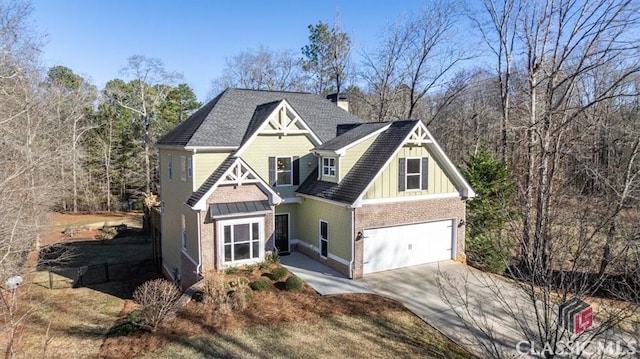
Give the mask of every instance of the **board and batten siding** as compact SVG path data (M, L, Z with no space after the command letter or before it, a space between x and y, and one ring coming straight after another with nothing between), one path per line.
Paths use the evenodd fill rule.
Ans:
M161 220L162 224L162 250L163 264L171 275L174 267L180 269L181 265L182 235L182 215L185 215L187 234L187 252L196 262L198 258L197 214L184 204L193 191L192 179L187 176L183 182L181 178L181 156L190 157L192 153L185 150L176 150L160 149L159 153L160 159L160 199L164 205L164 213ZM172 163L172 179L170 180L168 174L169 158Z
M389 164L364 195L364 199L388 198L399 197L449 193L458 192L456 188L440 165L439 165L434 157L432 157L428 149L423 146L411 146L405 145L400 150L398 154L391 160ZM425 157L428 158L428 181L426 190L400 191L398 183L399 179L399 158L419 158Z
M299 174L301 184L317 166L317 160L314 155L309 151L315 146L304 134L288 135L262 135L258 134L241 155L242 159L267 183L269 183L269 157L299 157ZM290 198L295 197L294 192L298 187L291 185L289 186L274 186L273 189L283 198Z
M297 215L299 236L297 238L307 244L313 246L313 251L318 251L320 234L319 221L322 220L328 223L328 253L341 258L347 262L351 260L352 215L351 210L343 206L336 205L329 203L308 198L304 198L303 202L299 206L299 210Z
M198 152L193 155L194 171L194 176L195 182L193 191L197 190L206 180L219 166L230 154L226 152Z

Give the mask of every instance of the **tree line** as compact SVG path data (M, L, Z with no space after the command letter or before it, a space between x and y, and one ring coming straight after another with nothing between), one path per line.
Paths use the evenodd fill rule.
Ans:
M457 166L461 166L480 195L469 203L467 250L469 262L536 285L525 288L540 319L535 333L544 340L559 341L558 327L550 319L555 310L552 298L600 294L613 279L638 278L640 230L638 208L640 196L640 15L637 2L630 0L480 0L476 9L465 9L465 3L454 0L426 1L421 11L398 18L383 30L374 49L357 49L339 22L310 24L308 43L299 49L254 48L229 57L221 75L212 81L212 95L227 87L312 92L324 95L334 92L348 92L351 112L369 121L415 118L424 121ZM0 0L0 142L3 146L0 177L0 237L4 278L22 262L26 251L36 242L44 214L53 209L64 212L113 210L157 190L157 155L152 145L159 136L182 121L201 105L179 74L166 69L161 60L138 55L128 58L119 77L99 89L64 65L45 69L40 64L41 37L29 27L30 4L25 2ZM625 289L609 295L638 302L639 289L626 281Z

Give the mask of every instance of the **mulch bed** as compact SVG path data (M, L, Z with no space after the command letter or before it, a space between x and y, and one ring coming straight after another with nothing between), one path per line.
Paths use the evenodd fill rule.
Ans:
M179 311L176 317L163 325L154 333L138 331L125 336L107 336L98 355L102 358L116 358L141 356L174 341L202 333L216 333L254 325L269 325L310 320L339 315L351 315L386 312L392 310L406 310L400 303L390 299L370 294L353 294L322 297L306 285L299 291L291 292L272 287L269 291L260 292L254 291L252 300L245 311L222 314L215 311L212 306L192 301ZM261 275L263 270L252 274L228 275L229 281L238 276L249 277L250 281ZM136 307L128 303L121 314L123 319Z

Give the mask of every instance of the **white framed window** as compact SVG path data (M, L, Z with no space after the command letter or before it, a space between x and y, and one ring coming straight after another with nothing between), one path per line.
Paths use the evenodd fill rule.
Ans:
M276 157L276 186L287 186L293 184L293 167L292 165L293 161L292 157Z
M193 174L192 159L191 157L187 157L187 176L189 179L192 178Z
M326 258L328 255L328 222L324 221L325 220L320 220L319 225L319 242L320 256Z
M222 221L219 222L219 237L221 240L221 256L224 264L229 265L233 265L257 261L263 257L264 249L263 239L264 237L264 217L250 218Z
M420 190L422 182L422 158L406 158L406 165L405 186L406 190Z
M171 180L172 180L172 174L173 176L172 169L172 155L170 154L167 155L168 161L168 179Z
M322 172L324 176L335 177L336 175L336 160L335 158L327 157L323 157L322 162Z
M186 223L186 219L184 214L181 214L181 234L182 248L186 250L187 248L187 240Z
M187 172L186 157L184 156L180 156L180 176L182 181L186 181Z

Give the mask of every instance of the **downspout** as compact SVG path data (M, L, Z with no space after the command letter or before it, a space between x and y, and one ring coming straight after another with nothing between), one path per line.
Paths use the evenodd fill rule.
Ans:
M351 258L349 266L350 270L350 279L353 279L353 274L354 270L353 266L355 261L355 214L355 208L351 208L351 233L352 251Z
M199 252L198 260L198 264L196 270L196 274L199 278L203 276L201 276L202 268L202 256L201 243L202 239L201 230L201 215L200 211L197 211L197 222L198 244L198 254Z

